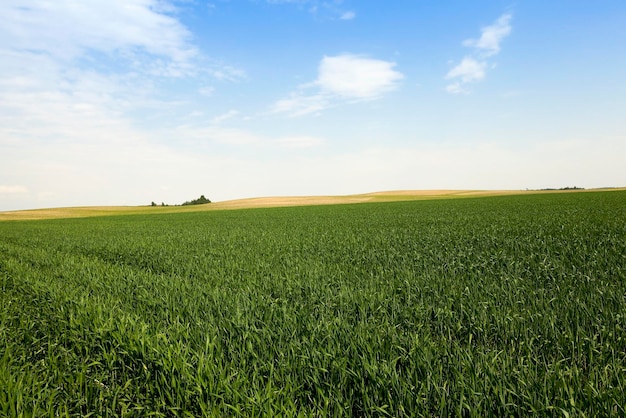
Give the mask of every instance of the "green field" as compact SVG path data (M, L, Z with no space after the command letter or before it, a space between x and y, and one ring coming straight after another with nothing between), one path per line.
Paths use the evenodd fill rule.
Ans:
M626 416L626 191L561 193L438 200L97 217L90 218L0 222L0 416L368 416Z

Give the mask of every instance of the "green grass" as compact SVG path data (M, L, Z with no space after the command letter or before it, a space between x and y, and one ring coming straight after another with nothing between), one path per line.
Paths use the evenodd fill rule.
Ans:
M443 200L103 217L97 218L0 222L0 416L382 416L625 416L626 408L626 191L546 194Z

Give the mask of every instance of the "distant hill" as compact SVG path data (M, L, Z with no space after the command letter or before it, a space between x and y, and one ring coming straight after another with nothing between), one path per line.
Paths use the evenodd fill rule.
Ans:
M626 190L626 188L607 188L603 189L533 190L406 190L377 192L362 194L335 196L286 196L249 198L216 202L209 204L193 203L189 202L180 206L94 206L42 209L0 212L0 220L23 220L69 218L132 214L173 213L210 210L227 210L268 207L299 206L361 203L460 198L505 195L545 193L571 193L616 190ZM205 196L201 196L196 202L200 201ZM205 199L206 203L210 203L209 199Z

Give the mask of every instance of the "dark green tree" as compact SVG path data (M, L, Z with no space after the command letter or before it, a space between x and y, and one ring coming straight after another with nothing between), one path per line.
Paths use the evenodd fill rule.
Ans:
M201 195L200 198L193 200L185 202L182 204L183 206L190 205L196 205L210 203L212 202L203 195Z

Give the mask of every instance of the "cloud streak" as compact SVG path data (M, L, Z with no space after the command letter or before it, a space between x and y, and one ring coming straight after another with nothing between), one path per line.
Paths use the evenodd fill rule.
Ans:
M485 78L487 69L489 65L487 58L497 55L501 49L501 43L511 32L512 28L510 22L512 18L512 14L504 14L498 18L494 24L482 28L481 35L478 39L467 39L462 42L462 45L473 49L472 54L466 56L445 75L445 80L452 80L452 82L446 86L446 91L452 94L469 93L468 84L480 81Z

